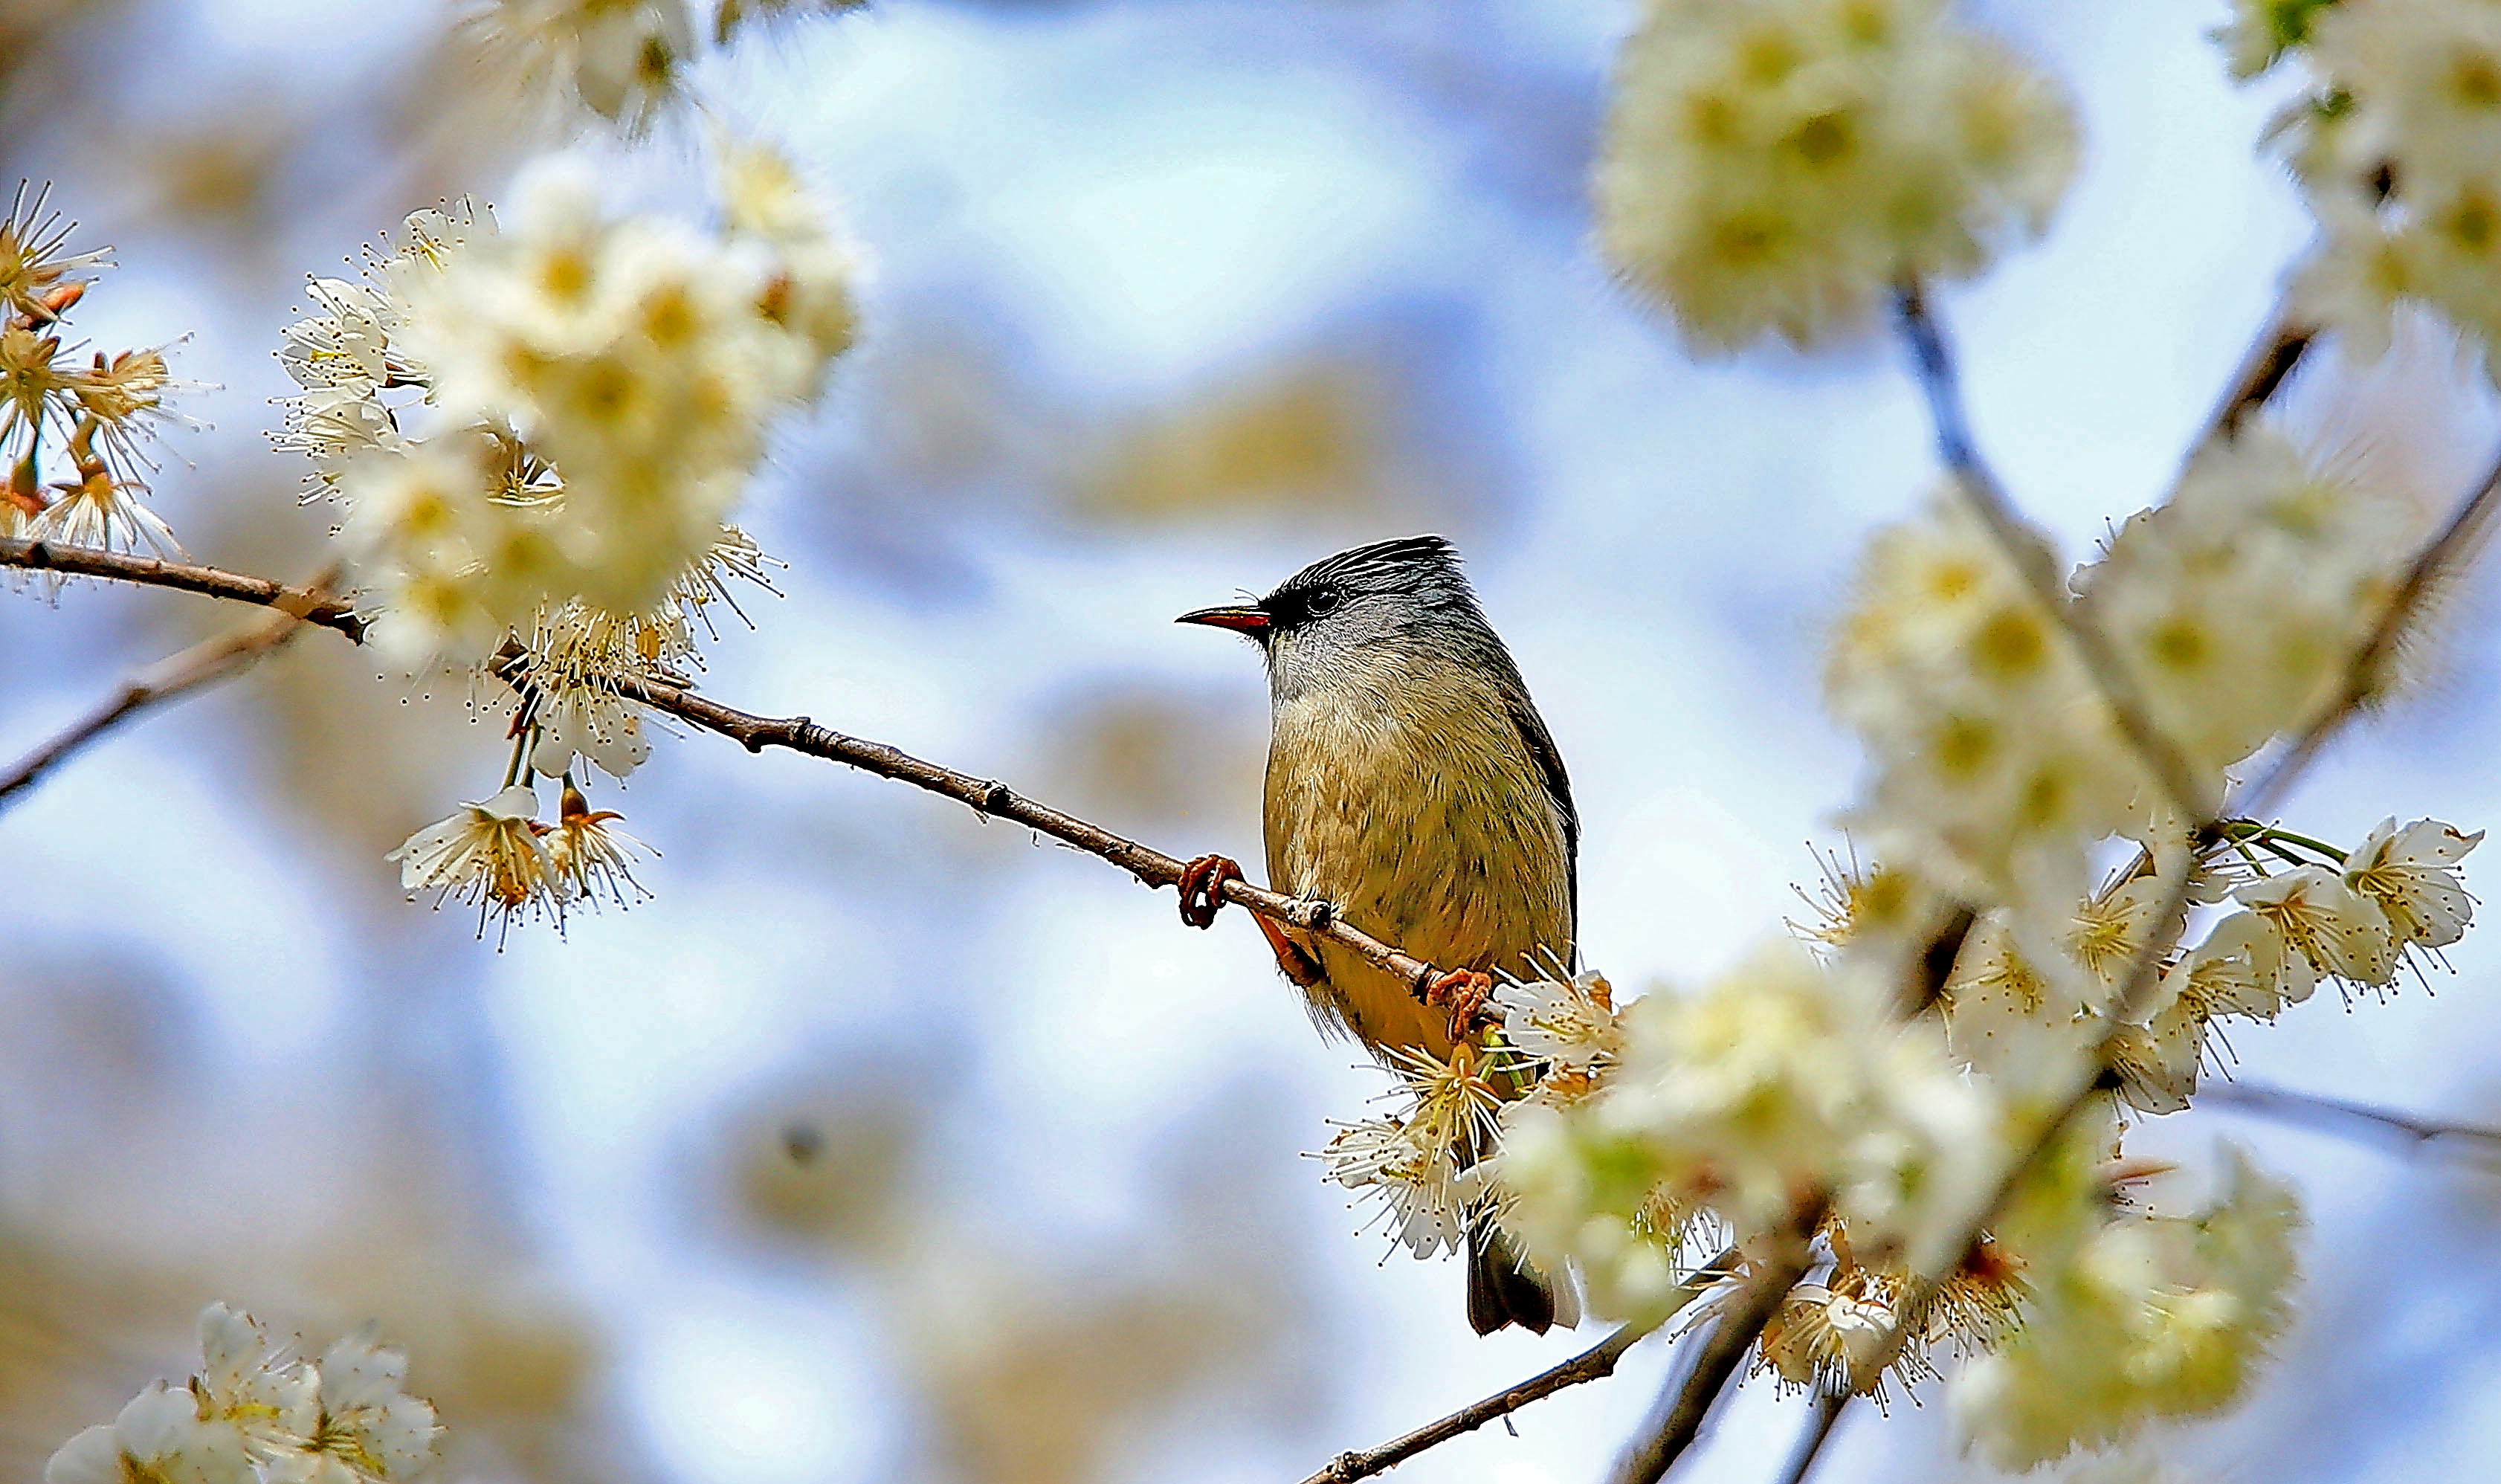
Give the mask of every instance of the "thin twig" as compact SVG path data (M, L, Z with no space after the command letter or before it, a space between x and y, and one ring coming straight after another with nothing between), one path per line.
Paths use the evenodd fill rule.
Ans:
M21 538L0 538L0 566L110 579L179 590L226 600L281 609L307 623L336 630L352 641L362 643L366 626L350 601L337 596L207 566Z
M2117 724L2177 813L2187 818L2202 818L2211 811L2213 791L2200 785L2184 757L2154 721L2120 656L2097 626L2084 621L2065 589L2052 553L2016 510L2003 486L1980 455L1971 432L1951 348L1929 309L1920 286L1914 280L1896 291L1896 311L1933 420L1940 455L1972 507L2038 601L2067 636Z
M618 679L615 693L738 741L752 753L773 745L836 761L956 799L988 816L1018 823L1107 860L1153 889L1177 885L1184 862L1017 793L1001 782L980 779L910 756L888 745L837 733L803 717L775 719L748 714L659 680ZM361 644L366 624L338 597L219 569L13 538L0 540L0 566L57 571L189 591L217 598L274 607ZM1344 922L1329 902L1294 897L1231 879L1215 888L1223 899L1340 944L1409 985L1420 996L1435 968Z
M973 777L911 756L887 744L848 736L800 717L769 720L725 706L684 688L653 680L620 679L614 684L617 694L735 740L752 752L777 746L841 763L956 799L983 814L1019 824L1109 861L1153 889L1177 885L1185 862L1016 793L1004 783ZM1341 944L1419 993L1434 974L1434 967L1360 930L1338 917L1330 903L1290 896L1231 879L1217 889L1224 899Z
M1814 1395L1809 1422L1781 1475L1780 1484L1804 1484L1832 1434L1851 1398L1848 1392L1818 1391Z
M2316 330L2289 318L2281 307L2266 330L2251 348L2226 393L2189 448L2190 460L2211 444L2237 436L2285 383L2316 340Z
M1739 1253L1731 1247L1689 1276L1671 1297L1663 1310L1620 1328L1601 1343L1546 1371L1373 1449L1341 1453L1303 1484L1348 1484L1384 1471L1416 1456L1565 1389L1611 1375L1624 1353L1730 1273Z
M2417 1149L2451 1140L2501 1149L2501 1129L2442 1121L2312 1094L2237 1081L2217 1083L2203 1090L2199 1096L2260 1117L2316 1128L2332 1133L2349 1130L2393 1135Z
M236 674L290 642L304 627L292 598L274 605L279 610L265 619L183 650L140 673L81 720L33 750L0 779L0 809L77 750L135 714ZM335 563L297 591L323 600L340 577Z
M1665 1390L1652 1416L1619 1461L1612 1476L1613 1484L1657 1484L1698 1438L1713 1406L1789 1292L1813 1265L1807 1238L1823 1214L1824 1201L1809 1202L1799 1216L1800 1230L1781 1257L1751 1278L1716 1320L1688 1370Z

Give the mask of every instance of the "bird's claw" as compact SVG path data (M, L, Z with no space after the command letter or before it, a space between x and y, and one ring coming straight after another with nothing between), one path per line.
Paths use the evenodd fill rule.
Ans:
M1427 1004L1449 1007L1451 1015L1451 1039L1455 1043L1466 1042L1474 1032L1479 1019L1489 1000L1493 985L1492 977L1481 971L1461 969L1444 972L1431 979L1425 986L1424 998Z
M1204 929L1211 927L1223 901L1219 892L1225 882L1246 880L1238 862L1217 854L1197 858L1186 864L1178 881L1180 914L1185 925Z

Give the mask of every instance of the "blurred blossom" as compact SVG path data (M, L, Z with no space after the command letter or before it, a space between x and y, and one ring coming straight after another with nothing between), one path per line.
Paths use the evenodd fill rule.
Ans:
M2099 560L2076 575L2085 610L2128 655L2155 718L2195 764L2214 770L2237 763L2279 732L2305 723L2329 701L2342 677L2342 660L2361 643L2394 590L2412 548L2416 520L2403 496L2313 461L2284 433L2263 423L2199 455L2168 503L2128 519Z
M2028 1271L2032 1296L2023 1325L2003 1347L1967 1365L1951 1388L1951 1411L1964 1433L1998 1467L2017 1470L2124 1438L2149 1417L2190 1417L2212 1412L2240 1394L2250 1368L2284 1330L2295 1268L2292 1242L2303 1222L2289 1189L2253 1171L2236 1152L2230 1159L2225 1192L2214 1205L2194 1217L2127 1216L2114 1221L2072 1249L2043 1257Z
M1973 276L2012 241L2040 234L2072 175L2078 148L2074 118L2060 89L1997 45L1952 22L1943 0L1651 0L1641 28L1622 52L1595 183L1601 248L1631 287L1665 310L1693 348L1739 351L1771 333L1802 348L1863 327L1889 289L1907 278Z
M1945 490L1917 517L1884 527L1871 540L1826 660L1825 692L1830 706L1866 743L1874 775L1851 823L1888 864L1916 872L1971 900L2030 903L2042 911L2082 894L2087 841L2121 827L2140 784L2139 765L2066 636L1963 500Z
M584 111L630 134L646 130L664 110L680 103L684 71L693 60L696 42L686 0L476 0L460 22L459 37L479 70L518 95L550 108Z
M2376 360L2389 348L2393 315L2405 303L2426 304L2484 344L2486 374L2501 377L2501 361L2488 353L2501 328L2501 19L2482 0L2345 0L2333 5L2277 4L2239 17L2227 40L2237 71L2251 75L2297 48L2313 79L2313 91L2286 112L2283 139L2322 230L2319 246L2291 282L2292 302L2300 312L2338 333L2342 346L2361 362Z

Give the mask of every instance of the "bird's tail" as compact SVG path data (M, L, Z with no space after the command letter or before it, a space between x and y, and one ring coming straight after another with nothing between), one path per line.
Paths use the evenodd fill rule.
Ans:
M1469 1322L1479 1335L1487 1335L1513 1323L1541 1335L1556 1325L1572 1329L1580 1318L1578 1297L1568 1274L1546 1275L1529 1263L1500 1227L1483 1216L1470 1224L1468 1234L1467 1307Z

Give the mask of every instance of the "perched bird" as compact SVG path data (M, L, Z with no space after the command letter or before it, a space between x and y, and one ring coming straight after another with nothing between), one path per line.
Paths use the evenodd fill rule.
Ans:
M1342 920L1443 970L1425 993L1329 939L1257 917L1284 973L1302 989L1320 1028L1349 1033L1384 1062L1403 1050L1448 1060L1461 1041L1473 1040L1493 971L1536 978L1542 960L1571 962L1577 924L1577 819L1563 763L1509 653L1484 618L1449 541L1428 534L1367 545L1315 562L1255 602L1192 611L1178 622L1234 629L1261 646L1270 681L1273 722L1262 810L1268 869L1275 890L1328 902ZM1482 1212L1469 1223L1468 1313L1480 1334L1516 1323L1542 1333L1558 1319L1558 1291L1524 1265ZM1219 883L1241 873L1231 860L1200 857L1182 880L1183 918L1203 928L1214 920ZM1559 1295L1562 1323L1574 1320L1568 1288Z

